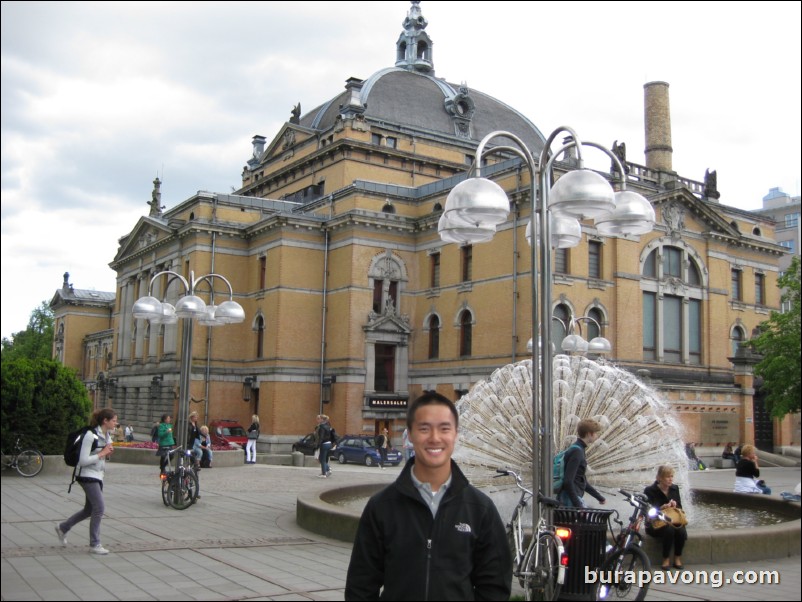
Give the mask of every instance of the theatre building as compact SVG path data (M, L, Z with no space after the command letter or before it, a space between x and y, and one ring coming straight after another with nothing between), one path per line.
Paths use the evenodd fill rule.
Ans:
M145 429L164 412L177 412L183 324L157 325L131 317L134 301L147 294L153 276L167 270L189 277L217 273L231 281L234 299L245 308L246 321L217 328L194 325L190 388L191 405L204 423L217 418L234 418L247 425L253 412L261 417L262 433L277 448L312 430L317 413L327 413L339 433L375 432L386 425L398 443L409 401L427 389L456 399L499 366L526 358L531 335L531 271L525 231L529 218L530 171L514 154L493 155L481 172L501 185L510 198L510 214L490 243L471 245L444 243L437 230L449 190L468 176L478 142L491 131L506 130L518 136L537 158L545 142L534 115L524 115L487 93L436 78L432 43L419 4L413 1L397 41L387 40L388 66L364 79L351 78L326 102L303 114L298 105L278 132L243 142L245 158L241 188L233 194L202 192L163 209L158 179L141 218L122 238L110 265L117 275L117 291L94 300L65 280L52 302L56 313L56 355L77 368L99 405L113 405L123 419ZM717 191L714 172L696 181L673 172L668 83L654 82L645 85L645 165L628 161L622 144L614 149L628 171L628 187L649 199L658 217L653 232L636 237L601 237L591 221L583 222L581 245L554 253L552 313L564 323L584 315L583 336L603 335L613 343L610 361L639 374L674 403L692 441L711 446L763 437L762 445L799 444L799 428L780 429L755 402L751 353L739 347L781 302L776 285L779 261L786 251L774 241L774 220L727 206ZM153 280L152 295L174 304L184 293L163 275ZM574 168L574 159L566 155L556 161L555 178ZM553 335L558 346L566 333L556 320ZM217 286L215 303L228 298L227 288ZM209 303L207 288L197 293Z

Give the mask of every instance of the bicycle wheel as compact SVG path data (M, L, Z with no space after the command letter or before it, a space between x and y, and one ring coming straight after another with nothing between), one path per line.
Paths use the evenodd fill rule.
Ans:
M24 477L32 477L37 475L42 470L44 461L43 455L38 450L25 450L18 454L16 468L19 474Z
M170 482L171 478L169 476L162 481L162 499L165 506L169 506L169 492Z
M638 547L633 546L615 552L602 564L595 592L594 600L626 600L641 601L645 599L650 583L645 583L639 587L637 581L638 571L650 572L650 561L644 552ZM636 581L632 584L626 581Z
M539 535L536 546L530 547L529 554L525 561L524 583L524 592L525 600L542 601L556 600L560 594L561 586L558 582L558 574L560 566L559 550L560 544L557 538L554 534L546 532Z
M198 489L198 483L197 476L191 471L184 471L184 474L178 473L171 479L167 495L169 503L172 508L182 510L187 508L193 504L197 495Z

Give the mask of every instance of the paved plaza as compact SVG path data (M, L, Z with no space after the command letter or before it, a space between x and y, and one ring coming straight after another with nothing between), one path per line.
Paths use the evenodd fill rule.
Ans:
M12 475L2 477L2 600L341 600L352 545L315 535L296 526L295 503L298 493L318 491L341 485L393 481L400 468L379 469L352 465L335 465L332 479L319 479L315 468L253 465L205 470L201 473L201 501L183 512L167 508L162 504L157 467L110 462L106 469L106 515L102 524L102 542L113 553L103 557L88 554L88 520L80 524L68 534L69 546L59 547L53 525L80 509L85 497L77 485L68 495L69 474L43 474L29 480ZM688 566L692 570L721 570L725 578L740 570L778 570L780 585L700 585L684 584L651 586L647 600L800 600L800 560L799 556L744 565ZM713 470L690 475L693 486L731 490L734 470ZM767 468L764 475L776 492L793 489L800 479L800 468Z

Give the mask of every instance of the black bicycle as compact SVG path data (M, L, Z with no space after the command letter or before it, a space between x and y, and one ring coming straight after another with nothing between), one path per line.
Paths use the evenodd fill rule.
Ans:
M2 453L2 465L3 469L9 468L14 469L23 477L31 477L35 476L41 472L44 462L43 454L39 451L33 448L27 449L22 449L21 443L22 435L15 435L16 440L12 452L7 454L4 449Z
M194 465L192 452L188 450L177 455L176 468L172 469L171 458L183 447L179 446L167 451L167 464L165 472L161 475L162 483L162 499L164 504L175 509L182 510L194 504L198 497L199 491L199 481Z
M642 549L642 536L640 531L646 519L665 518L658 510L650 505L645 495L640 493L632 493L622 490L618 490L632 507L633 511L626 526L618 517L619 513L614 510L608 521L613 544L608 545L606 556L601 568L595 591L595 600L628 600L641 601L645 599L649 586L649 582L642 582L636 577L639 571L650 572L651 566L648 556ZM617 523L619 530L618 535L614 533L612 522Z

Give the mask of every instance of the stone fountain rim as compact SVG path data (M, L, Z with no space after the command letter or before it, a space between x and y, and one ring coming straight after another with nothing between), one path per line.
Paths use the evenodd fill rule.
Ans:
M695 488L690 491L694 498L712 499L723 503L740 502L737 505L765 509L790 519L781 523L744 529L695 529L691 532L683 559L688 564L710 564L779 558L800 555L800 541L802 537L802 519L798 518L802 504L763 495L737 493L713 489ZM296 518L299 526L320 535L352 543L362 512L333 504L333 499L358 496L368 497L387 487L388 483L371 483L339 487L316 493L302 493L297 497ZM643 546L653 560L659 552L656 539L645 538Z

